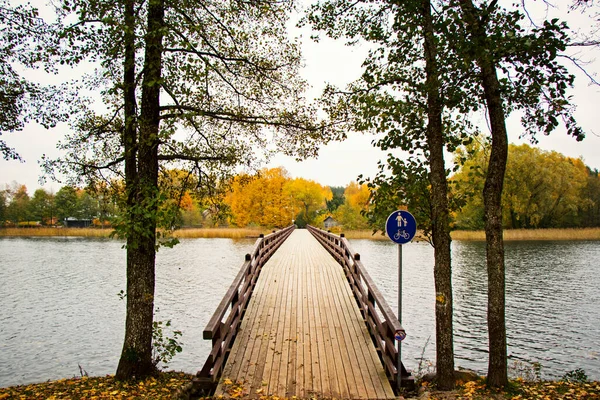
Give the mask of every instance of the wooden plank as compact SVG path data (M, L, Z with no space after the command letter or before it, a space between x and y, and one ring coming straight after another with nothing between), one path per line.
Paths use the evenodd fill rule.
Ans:
M289 306L289 359L287 367L287 380L286 397L296 396L297 380L297 368L296 368L298 356L298 333L297 324L298 318L297 313L299 296L298 285L299 278L298 268L294 261L296 257L292 257L290 264L291 280ZM297 247L293 249L296 251Z
M225 367L223 374L223 379L229 379L237 384L245 384L249 368L252 361L253 354L259 354L262 341L262 332L264 325L265 309L270 304L265 297L269 292L270 284L273 280L269 277L270 271L261 271L261 278L257 284L258 290L251 298L237 338ZM216 394L220 396L224 394L220 385Z
M269 308L269 318L265 328L268 332L268 337L267 348L263 350L264 360L264 364L262 378L264 382L264 387L268 395L276 391L273 385L274 374L272 372L277 359L276 348L278 336L277 328L280 321L280 314L286 312L281 303L281 298L285 292L285 288L282 281L285 269L280 266L285 262L286 258L281 255L278 259L279 263L269 263L265 266L274 271L272 276L273 286L272 290L269 292L269 296L272 301ZM264 389L261 386L254 391ZM277 373L278 371L275 367Z
M325 316L322 315L319 305L319 299L322 294L319 289L317 277L319 272L314 263L309 262L307 255L312 254L305 252L302 262L305 273L305 280L307 287L307 292L309 308L308 318L309 330L305 335L311 345L311 352L310 373L312 386L306 388L305 397L312 397L320 395L326 397L330 397L331 389L331 383L328 376L328 361L325 354L326 340L323 330ZM305 236L303 243L306 249L309 249L309 237Z
M329 300L331 289L326 284L324 279L326 271L330 266L327 262L330 259L315 258L315 257L323 249L314 249L308 256L309 263L315 267L314 278L315 285L318 289L319 300L317 308L321 317L319 323L321 335L321 345L319 355L319 361L323 368L320 374L323 380L327 382L328 388L323 390L325 396L335 398L343 397L343 393L347 394L347 390L344 390L343 375L338 377L338 371L342 368L340 354L334 342L337 333L332 313L333 309Z
M315 339L314 308L314 293L312 292L311 277L312 272L304 260L298 257L296 265L301 276L302 290L302 327L301 331L303 360L301 368L303 378L302 382L302 386L298 392L300 397L309 397L315 392L319 390L319 382L315 374L319 365L315 365L318 361L318 354L314 353L317 349ZM304 247L306 244L304 240L299 240L300 246Z
M291 258L287 257L285 262L280 263L279 267L281 270L279 276L281 280L280 284L282 288L282 292L278 300L279 315L277 321L277 326L275 330L275 351L269 386L269 393L286 393L287 387L287 371L289 336L289 323L288 319L290 310L288 306L288 299L290 296L290 287L289 285L291 273Z
M380 361L375 351L369 351L373 346L368 330L364 324L348 323L348 334L346 338L351 341L352 346L348 346L349 351L354 351L354 355L351 354L350 357L356 357L357 362L353 365L370 366L359 371L354 369L354 376L357 383L358 395L362 398L387 398L394 395L386 376L382 368L376 368L381 366ZM339 280L332 277L333 283L338 285L339 302L347 306L339 308L343 311L346 318L350 321L362 321L362 316L358 307L354 306L356 302L350 288L346 291L346 286Z
M248 371L245 379L248 383L247 393L255 394L257 390L264 389L264 370L265 362L272 335L271 328L272 322L274 318L274 313L277 308L277 298L272 293L277 287L277 279L278 275L276 269L265 269L265 277L261 279L265 286L260 288L261 296L259 300L262 306L260 313L259 311L260 318L252 325L252 329L256 334L250 337L254 340L252 355L248 362ZM273 257L275 263L278 261L276 253ZM259 323L259 326L254 325Z
M362 321L361 317L348 312L354 305L347 300L355 301L351 296L350 287L344 282L344 273L342 269L338 264L327 269L327 277L334 304L340 305L334 309L335 318L339 321L339 326L337 339L340 343L340 348L342 351L343 368L344 374L348 388L348 392L359 398L373 398L377 397L373 395L368 395L368 391L362 376L363 368L368 369L368 365L362 357L357 356L362 353L357 353L355 349L356 342L355 338L356 334L355 326L357 321Z

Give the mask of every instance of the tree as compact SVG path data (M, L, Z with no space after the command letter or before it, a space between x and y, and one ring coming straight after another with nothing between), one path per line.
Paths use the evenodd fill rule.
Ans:
M366 229L369 227L367 218L362 214L368 211L368 208L371 194L367 185L365 184L359 185L352 181L346 188L343 195L344 203L335 210L334 214L334 218L342 225L345 230L355 230Z
M290 179L287 173L283 168L274 168L272 169L262 169L257 176L239 175L234 178L230 190L225 199L231 210L233 224L243 227L250 225L281 228L290 225L295 215L295 211L291 196L284 190Z
M105 115L96 115L87 108L76 121L77 132L61 145L71 153L59 162L47 161L48 170L61 170L91 180L117 175L124 177L126 203L117 231L127 241L127 311L124 346L116 375L118 379L138 378L154 373L151 351L153 311L155 255L158 243L172 243L156 233L156 227L169 228L169 221L161 218L161 205L164 199L158 186L159 164L194 171L200 184L207 188L221 188L235 166L243 164L251 167L257 152L266 148L267 137L273 137L278 147L288 154L303 157L315 154L317 143L328 140L326 125L314 122L316 110L306 105L301 95L305 85L297 72L300 62L297 46L285 38L285 23L292 1L261 0L256 2L183 0L166 4L163 0L108 2L89 0L63 0L59 11L65 24L76 19L76 23L66 26L60 35L69 45L72 62L85 58L99 60L101 68L94 78L95 86L102 85L109 110Z
M0 190L0 224L3 225L5 224L7 218L6 214L7 204L7 200L6 191L4 190Z
M518 146L511 143L509 147L505 184L502 198L503 216L503 226L510 229L519 228L559 228L579 226L580 214L588 205L593 203L593 197L585 193L588 182L588 169L581 160L568 158L556 152L549 152L524 144ZM489 152L489 146L481 147L472 150L468 159L453 179L458 182L464 194L470 197L465 207L457 214L457 227L469 229L483 229L483 208L482 189L487 171L487 158L484 154Z
M337 208L343 204L344 204L344 188L342 187L334 187L330 186L331 191L333 196L332 199L327 201L327 208L329 212L334 212Z
M588 200L587 204L582 208L581 226L588 227L596 227L600 226L600 173L597 169L593 170L588 168L588 181L584 191L584 195Z
M13 188L10 192L10 201L7 207L6 214L7 218L17 224L20 222L24 222L29 221L31 216L29 210L30 197L27 192L27 189L25 185L20 185L15 183Z
M307 19L316 27L334 38L346 37L355 42L359 38L378 44L376 50L372 50L364 63L365 69L361 80L350 86L345 94L333 88L327 88L325 100L332 115L351 113L349 128L361 131L372 130L386 135L375 144L383 150L401 149L418 155L406 161L390 153L386 163L380 163L380 172L374 180L365 179L373 193L374 209L369 213L371 221L380 223L375 229L383 231L385 216L402 204L406 204L407 197L399 195L407 191L422 194L419 209L426 217L424 223L426 231L431 232L435 251L436 323L436 365L438 386L444 390L454 387L454 356L453 343L451 270L447 173L444 160L444 148L451 149L467 137L467 128L457 135L457 129L447 118L458 101L452 98L461 87L453 88L450 83L443 87L442 82L455 83L453 62L449 57L448 45L435 36L446 26L443 18L433 19L431 0L401 2L385 1L333 1L313 6ZM419 177L417 181L405 180L407 176ZM458 121L465 119L458 114Z
M67 119L67 113L58 112L51 99L60 95L61 91L52 85L44 87L24 78L18 69L27 68L34 68L44 65L47 71L57 72L50 62L57 50L52 44L49 26L40 17L37 9L28 3L12 7L7 0L0 0L0 134L18 131L22 130L25 124L31 121L36 122L47 128L55 126L56 122ZM11 148L5 141L0 139L0 153L5 160L22 160L16 149Z
M562 116L568 132L578 140L583 140L583 133L574 120L565 89L573 83L574 77L556 62L557 54L565 50L567 41L566 25L556 19L545 21L543 27L534 29L528 34L521 28L520 22L524 17L519 11L505 12L499 9L496 1L476 7L472 0L458 0L466 34L470 42L469 49L465 49L464 58L477 65L479 83L483 90L490 123L492 142L483 194L488 276L488 324L489 346L488 384L493 387L500 387L508 384L505 314L505 281L504 248L502 233L502 196L508 151L508 139L505 121L508 109L524 109L523 122L530 135L541 129L548 134L558 125L557 115ZM506 78L499 79L498 69L511 77L511 71L516 75L518 85ZM498 42L499 34L505 35L506 40Z
M30 201L29 205L30 209L30 214L34 220L39 221L43 224L51 224L53 216L53 197L43 189L41 188L35 191L33 196Z
M490 342L490 385L501 386L506 378L506 351L504 318L504 275L500 204L507 143L503 118L512 110L522 110L525 133L534 139L537 132L550 133L563 120L569 134L581 139L581 130L576 126L566 89L573 84L573 77L555 60L568 42L565 24L555 19L527 30L522 27L523 14L518 10L504 10L494 1L484 2L477 8L468 0L435 3L435 14L431 13L432 4L428 1L395 2L387 1L362 2L336 1L314 6L308 19L316 28L324 30L332 37L362 38L378 44L365 62L365 72L360 82L348 88L345 101L339 101L340 92L329 88L325 98L330 112L337 115L354 114L353 129L386 132L386 136L376 144L383 149L399 148L417 156L405 162L392 155L380 167L380 173L370 186L377 190L374 199L384 197L386 192L394 194L407 190L417 193L425 181L421 180L400 188L392 184L378 184L398 181L405 184L405 176L426 176L430 183L430 226L436 253L436 288L443 303L436 306L436 315L448 324L441 331L441 343L447 350L438 353L438 378L446 388L452 385L450 338L444 336L451 328L451 303L448 225L448 208L454 200L447 197L442 148L452 151L470 142L470 135L477 132L468 120L469 113L479 111L486 105L492 130L492 147L484 191L490 289L489 312ZM388 176L390 170L401 173ZM394 201L385 201L387 207Z
M304 225L313 223L317 215L321 210L326 209L327 201L332 199L333 195L329 187L325 187L312 180L307 180L303 178L297 178L290 181L285 185L284 190L285 195L290 198L296 210L301 210L296 217L296 224L300 227L304 227Z
M98 216L99 212L98 201L93 197L85 190L78 190L77 193L76 214L74 215L78 218L91 220Z
M78 213L78 200L77 191L74 187L70 186L63 186L56 194L54 199L55 209L56 209L55 213L59 221L63 221L67 218L76 217Z

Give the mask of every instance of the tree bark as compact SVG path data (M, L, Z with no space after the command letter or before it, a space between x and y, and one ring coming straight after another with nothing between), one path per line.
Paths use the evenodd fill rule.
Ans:
M489 50L492 45L488 38L485 25L480 17L481 13L475 7L472 0L459 0L466 25L475 49L476 61L480 69L481 79L491 127L492 143L487 174L483 191L488 279L488 323L489 345L488 385L492 387L501 387L508 384L505 312L505 272L501 201L508 154L508 142L504 111L496 67Z
M453 313L453 304L451 274L451 241L449 231L448 198L448 187L443 153L445 145L442 120L442 101L440 95L441 88L437 64L437 48L435 40L430 0L423 0L422 7L424 46L426 69L426 82L428 109L427 141L429 153L431 196L432 234L435 261L434 274L436 297L436 366L438 387L443 390L451 390L454 386Z
M152 332L155 282L155 268L156 220L157 204L159 125L160 121L159 100L162 59L162 44L164 21L164 7L163 0L150 0L148 4L148 32L145 39L145 55L141 105L139 121L139 135L137 157L137 178L134 183L134 189L131 193L135 195L136 204L130 209L130 228L127 240L127 309L125 339L121 356L116 375L117 379L138 379L157 373L152 354Z

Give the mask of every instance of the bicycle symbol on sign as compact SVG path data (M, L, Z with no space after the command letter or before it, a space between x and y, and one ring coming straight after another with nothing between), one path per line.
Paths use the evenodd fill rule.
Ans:
M406 240L410 239L410 234L404 230L398 230L396 234L394 234L394 240L398 240L401 238L405 239Z

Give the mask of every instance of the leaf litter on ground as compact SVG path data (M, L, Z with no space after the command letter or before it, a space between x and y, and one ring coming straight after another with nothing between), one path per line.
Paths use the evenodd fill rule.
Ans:
M0 388L0 400L17 399L76 400L133 399L172 399L179 389L191 381L193 375L180 372L164 372L155 377L149 378L143 380L122 382L115 380L114 376L96 377L86 377L67 379L63 379L41 383Z

